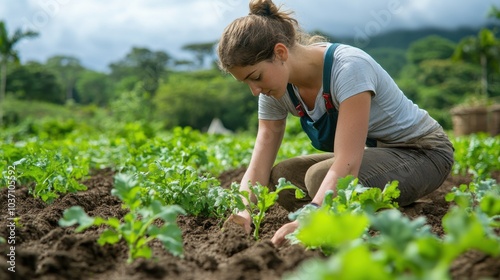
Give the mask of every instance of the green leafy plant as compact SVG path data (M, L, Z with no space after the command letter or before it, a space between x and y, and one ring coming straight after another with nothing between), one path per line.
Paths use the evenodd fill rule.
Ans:
M167 204L175 204L181 206L190 215L221 218L227 215L230 210L228 202L231 191L222 188L219 181L209 174L201 175L194 167L177 164L170 166L168 162L163 163L158 161L149 165L148 173L138 175L144 183L145 187L143 189L141 196L144 201L155 199L163 201Z
M324 198L322 205L318 210L313 207L307 206L289 215L290 220L299 220L299 228L293 233L285 237L293 243L301 243L305 245L309 248L320 248L325 254L329 255L338 250L338 246L348 241L352 241L360 237L368 231L368 218L381 209L388 209L397 208L398 204L394 201L400 194L397 181L389 182L382 190L378 188L367 188L358 183L358 179L352 176L338 179L337 188L337 196L334 197L333 191L327 191ZM337 230L340 228L344 229L341 231Z
M469 185L463 184L458 187L453 187L451 191L444 197L448 202L453 202L462 210L480 219L487 228L500 228L500 185L493 179L487 179L476 182L471 182ZM486 230L492 236L496 236L491 230Z
M442 223L445 234L442 238L431 232L424 216L411 220L396 208L373 212L373 205L379 205L386 209L388 205L373 203L372 199L367 200L353 199L362 196L354 194L364 188L350 182L350 186L345 187L345 182L340 183L344 184L342 197L333 199L333 193L327 193L323 205L318 209L306 208L290 216L299 219L299 229L292 235L287 237L310 248L319 248L328 255L332 255L326 260L311 260L300 267L297 273L284 279L299 279L303 278L320 279L346 278L373 279L450 279L449 270L451 264L458 256L471 249L478 250L492 256L500 256L500 239L495 229L498 225L500 210L500 189L494 179L457 187L447 196L447 200L457 202L444 217ZM391 201L392 194L385 199L378 197L375 201ZM388 184L391 189L395 186Z
M476 182L471 182L469 185L463 184L457 187L453 187L450 192L446 194L445 199L449 202L453 201L454 202L463 208L474 208L486 197L490 195L496 196L500 196L500 187L496 180L492 179L486 179L484 180L480 180Z
M305 215L301 214L299 217L299 228L294 235L286 236L294 243L301 243L305 245L309 248L319 248L326 255L331 255L335 252L341 251L342 247L348 247L351 243L360 238L367 232L369 223L368 216L364 213L344 212L333 215L326 206L319 209L311 211Z
M370 248L361 244L357 245L338 252L334 255L326 259L321 259L315 258L304 261L294 272L285 274L283 280L302 280L306 279L311 280L350 279L377 280L382 279L386 280L397 279L414 279L412 278L397 278L387 270L386 265L380 257L374 255Z
M252 217L252 221L255 227L253 234L254 237L257 241L259 238L259 232L261 224L265 216L265 212L277 201L279 192L286 190L295 190L295 198L301 198L305 197L305 193L300 189L289 182L284 179L286 178L280 178L277 185L275 190L270 192L268 188L257 183L256 185L250 185L250 189L253 195L255 195L256 203L252 202L250 193L246 191L239 192L240 195L245 198L248 202L247 209ZM243 210L241 207L239 210Z
M16 179L18 184L28 183L30 192L34 197L38 197L45 201L50 203L61 194L79 191L86 190L86 186L79 182L89 174L89 158L81 155L65 147L56 147L56 144L36 143L29 142L22 145L17 145L22 152L5 156L12 159L11 165L16 169Z
M325 201L326 205L332 205L333 210L342 211L347 210L354 212L364 211L370 213L374 213L381 209L390 209L399 207L395 199L399 197L401 191L398 189L399 181L392 181L385 185L383 189L377 188L371 188L365 187L360 184L358 179L351 175L347 176L347 177L339 179L337 185L337 195L331 202Z
M337 182L337 194L334 198L332 191L328 191L325 195L323 206L327 207L332 211L339 213L348 211L349 212L361 212L374 213L381 209L388 209L399 208L398 204L395 200L400 196L400 190L398 189L399 181L393 181L386 184L383 189L377 188L368 188L360 184L358 179L351 175L344 178L339 178ZM294 219L294 215L290 216Z
M491 178L491 174L495 171L500 169L500 136L491 137L485 134L472 134L472 135L453 138L451 139L455 150L455 162L453 166L453 173L461 175L472 175L475 180L481 180Z
M74 206L64 211L63 218L58 222L61 226L66 227L78 224L75 232L81 232L92 226L106 225L109 228L102 232L98 240L99 245L110 244L114 244L123 239L127 244L129 249L127 263L131 263L135 259L142 257L148 259L152 257L152 251L148 244L152 239L159 239L167 250L176 256L182 256L183 252L182 237L182 233L176 223L177 216L186 212L183 209L176 205L163 206L160 201L153 201L147 206L143 206L139 198L140 187L135 186L137 182L129 175L119 174L115 176L115 187L111 193L117 196L124 202L124 206L130 210L124 217L122 223L117 218L113 217L106 219L99 217L89 217L80 206ZM161 226L156 225L155 221L161 221Z

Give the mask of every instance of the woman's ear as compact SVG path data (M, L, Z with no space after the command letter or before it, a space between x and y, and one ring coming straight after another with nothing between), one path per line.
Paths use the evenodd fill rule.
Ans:
M287 60L288 58L288 48L282 43L277 43L274 48L274 50L275 58L283 62Z

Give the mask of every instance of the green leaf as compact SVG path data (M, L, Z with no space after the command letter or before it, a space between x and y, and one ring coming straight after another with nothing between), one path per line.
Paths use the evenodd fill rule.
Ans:
M107 229L104 231L103 231L99 237L98 241L97 241L99 245L112 244L114 244L120 241L121 237L121 235L117 232L115 230Z
M361 237L369 224L368 218L366 215L349 213L335 214L329 212L328 209L322 208L312 212L307 216L300 220L297 236L297 239L307 246L319 247L323 246L332 247L338 247L346 243Z
M295 190L295 196L298 200L299 199L305 198L305 192L302 190L298 188L296 189Z
M366 189L360 194L358 198L362 208L366 211L370 213L374 213L381 209L385 209L398 208L398 203L394 200L399 197L400 193L398 187L399 181L394 181L385 185L383 192L378 188L374 188Z
M306 279L311 280L348 279L379 280L379 279L390 280L395 279L381 259L377 258L367 246L355 246L339 252L333 256L325 260L321 259L313 259L307 260L299 266L293 274L285 274L284 280L302 280Z
M398 258L398 262L408 261L411 265L406 264L406 266L401 269L403 270L407 269L407 266L412 266L413 272L416 274L421 274L433 270L437 271L441 266L445 269L440 273L446 275L450 264L445 258L442 240L434 236L431 235L423 237L416 237L409 243L402 255L398 252L398 255L393 257ZM438 279L444 279L447 277L440 277ZM435 279L437 278L423 278L426 279Z
M491 217L495 216L500 215L500 196L499 196L492 194L486 194L480 202L480 209L489 216Z
M329 190L325 192L325 195L323 201L322 206L327 206L328 208L332 208L334 200L334 192L333 190Z
M163 219L164 221L169 223L174 222L175 222L179 214L180 215L186 215L186 211L179 206L177 205L172 205L164 206L158 201L153 201L150 207L148 208L152 210L152 216Z
M343 178L339 178L337 181L337 190L344 190L348 188L351 183L351 182L355 180L354 176L350 175L347 176Z
M304 216L307 218L310 213L311 212L316 211L319 209L318 208L310 204L307 204L305 205L294 212L291 212L288 214L288 218L292 221L299 219L299 220ZM325 208L325 204L320 207ZM326 206L326 210L327 209L330 207Z
M63 216L59 221L59 225L63 227L67 227L75 225L75 224L79 224L75 231L80 232L94 225L95 218L90 217L86 214L82 207L78 206L74 206L66 210L63 212Z
M469 214L465 208L453 207L443 218L443 227L446 233L445 241L453 245L453 257L467 250L474 248L493 255L497 255L500 254L500 242L491 232L487 224L482 223L477 213L473 212Z
M334 279L393 279L393 277L387 270L385 265L381 260L377 260L367 246L358 246L349 250L341 252L338 256L336 256L330 261L331 267L336 267L336 274Z
M115 229L119 229L120 225L120 220L114 217L112 217L107 220L106 224Z
M150 236L153 236L162 242L162 243L167 250L175 256L183 256L183 251L182 232L176 224L168 224L159 228L155 226L151 226L148 232Z
M373 228L381 233L373 239L378 243L385 243L389 246L396 248L400 252L404 251L404 250L412 240L419 238L432 236L430 230L430 226L426 224L426 219L422 216L412 220L405 216L398 210L393 209L378 212L374 215L370 215L370 221Z
M262 205L263 206L259 207L261 211L267 211L270 207L274 205L278 198L278 194L276 192L272 192L270 193L266 193L266 195L265 196L261 198Z
M28 160L25 158L23 158L19 160L14 162L12 165L16 167L22 164L26 161Z
M140 206L141 201L139 195L141 188L137 186L137 181L133 175L123 173L119 173L114 176L114 187L111 192L112 194L116 196L122 200L129 209L134 209Z
M131 258L126 262L130 263L135 259L142 257L146 259L150 259L152 256L152 251L150 247L146 246L141 246L143 247L137 248L135 249L131 255Z

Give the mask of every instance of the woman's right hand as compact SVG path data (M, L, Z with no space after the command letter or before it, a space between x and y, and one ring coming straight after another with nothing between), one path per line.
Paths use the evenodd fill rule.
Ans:
M243 228L247 234L250 234L252 229L251 228L251 219L252 221L250 214L247 210L242 210L244 211L239 212L236 214L231 214L224 224L225 226L228 222L232 222L236 224L237 224Z

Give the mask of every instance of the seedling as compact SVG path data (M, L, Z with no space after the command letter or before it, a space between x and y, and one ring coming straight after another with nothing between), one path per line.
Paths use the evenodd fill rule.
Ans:
M318 209L312 205L307 205L295 212L289 214L289 220L298 220L300 225L296 231L285 237L293 244L301 243L311 248L320 248L325 254L329 255L338 249L339 244L348 243L364 234L368 228L368 218L373 216L378 210L385 209L398 208L398 204L394 201L400 194L398 187L398 181L394 181L387 184L384 189L363 187L359 182L358 178L350 175L343 178L339 178L337 182L337 194L335 197L332 189L326 192L321 207ZM343 229L341 232L337 229Z
M270 207L274 205L278 198L279 191L288 190L295 190L295 198L301 198L305 197L305 193L300 189L284 179L283 177L278 180L278 184L275 191L269 192L269 189L265 186L263 186L258 183L255 185L250 185L251 192L255 195L256 200L255 204L250 198L250 193L246 191L239 191L240 195L244 197L248 202L247 209L252 217L252 221L255 227L253 234L254 237L257 241L259 238L259 232L261 223L265 217L265 213Z
M324 204L331 205L332 210L340 212L348 210L351 212L361 212L374 213L382 209L390 209L399 208L398 204L395 200L400 196L400 190L398 189L399 181L393 181L386 184L383 189L377 188L370 188L362 186L359 182L359 179L351 175L338 179L337 188L337 197L329 196L332 198L332 202L325 200Z
M89 217L80 206L74 206L64 211L63 217L59 222L60 226L66 227L78 224L75 232L81 232L92 226L108 225L108 227L99 237L98 242L100 245L109 244L115 244L124 238L129 248L127 263L132 263L134 259L141 257L148 259L153 255L151 249L148 245L148 242L154 239L160 240L168 251L176 256L182 256L183 252L182 237L182 233L176 223L176 219L179 214L185 214L185 211L180 207L176 205L163 206L160 201L154 200L147 206L141 206L138 196L139 188L135 186L136 182L129 175L119 174L115 178L115 189L113 189L113 194L117 195L125 202L124 207L129 208L130 212L125 215L122 224L117 218L113 217L106 219L99 217ZM152 223L158 220L162 220L162 226L157 226Z

